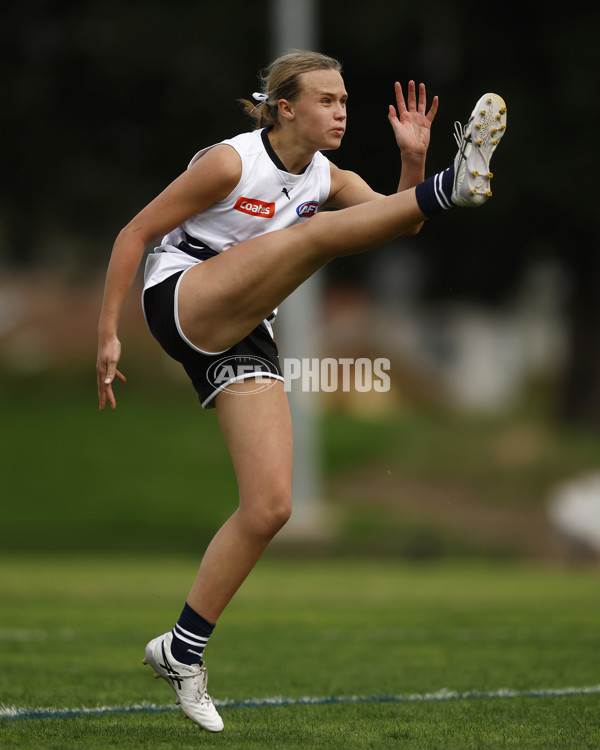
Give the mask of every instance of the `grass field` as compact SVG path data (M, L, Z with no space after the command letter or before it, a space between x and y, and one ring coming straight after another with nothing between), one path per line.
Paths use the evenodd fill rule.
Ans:
M236 487L214 414L203 414L188 391L167 397L160 388L141 391L134 378L119 392L119 410L98 415L92 382L3 382L0 392L4 429L0 434L1 518L0 579L0 748L198 748L394 748L600 748L600 609L597 567L572 564L568 555L538 564L554 548L540 543L545 503L553 485L598 465L600 438L583 432L561 430L537 407L485 418L408 410L377 421L341 414L324 415L322 439L325 495L338 521L334 538L305 557L278 547L271 549L225 613L208 648L209 688L227 724L223 735L201 734L174 709L170 690L141 665L145 641L170 628L179 613L206 541L236 504Z
M0 433L0 475L2 479L2 550L15 552L110 551L197 554L236 505L237 491L230 462L214 414L202 412L188 384L180 388L149 386L141 375L118 389L118 410L98 414L93 378L86 383L66 380L0 381L0 406L4 428ZM340 524L328 551L339 554L386 554L420 559L452 556L537 557L549 554L544 510L553 486L599 466L600 435L557 427L543 408L527 407L513 413L485 416L464 416L441 411L405 410L379 420L338 413L324 414L321 437L325 498Z
M0 673L0 746L10 748L196 748L200 746L236 748L577 748L600 748L600 614L597 571L553 569L518 565L452 564L416 567L396 562L284 561L267 557L249 579L220 622L207 651L210 693L220 705L226 728L220 736L200 733L173 708L171 690L141 665L145 641L172 626L195 570L196 560L107 556L9 557L2 559L0 578L2 669ZM39 713L39 709L69 710L59 713ZM99 710L82 716L81 708Z

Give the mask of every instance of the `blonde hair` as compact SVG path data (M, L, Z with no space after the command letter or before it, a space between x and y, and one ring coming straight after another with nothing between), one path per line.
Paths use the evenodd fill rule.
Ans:
M341 63L337 60L321 53L302 50L294 50L272 61L260 76L261 92L268 98L263 102L253 102L243 99L238 100L243 106L246 113L255 120L255 128L274 127L278 121L278 103L281 98L292 101L301 93L301 87L299 76L304 73L316 70L331 69L341 73L342 67Z

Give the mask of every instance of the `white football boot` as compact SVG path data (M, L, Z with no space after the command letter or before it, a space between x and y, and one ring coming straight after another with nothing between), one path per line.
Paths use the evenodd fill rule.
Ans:
M146 645L144 663L151 665L155 671L154 677L164 679L172 688L177 698L176 703L180 704L184 714L202 729L215 733L223 730L224 726L223 722L206 690L207 686L207 676L206 667L199 664L189 665L181 663L173 658L171 652L172 632L168 632L152 640Z
M490 182L493 176L489 166L492 155L506 131L507 107L501 96L488 92L479 99L467 123L464 127L458 122L455 123L455 132L454 136L458 146L458 151L454 163L455 172L452 199L453 205L473 207L483 204L491 195Z

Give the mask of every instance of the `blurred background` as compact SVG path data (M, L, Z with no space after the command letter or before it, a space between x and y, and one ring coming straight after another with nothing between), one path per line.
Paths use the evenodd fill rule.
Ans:
M483 92L498 91L508 103L508 133L493 162L495 199L478 212L455 211L429 223L421 233L368 254L331 262L322 275L314 356L389 358L392 383L389 393L315 394L319 504L327 511L311 537L284 542L270 553L371 554L426 560L471 556L561 562L597 561L600 552L600 258L597 245L598 147L596 140L599 9L568 12L561 3L531 2L524 17L509 5L469 12L456 0L412 4L375 0L368 3L315 3L317 48L342 60L349 97L349 127L340 151L327 155L338 165L359 172L377 191L394 192L401 165L387 117L394 81L422 80L441 99L428 160L428 174L446 167L454 155L453 122L466 119ZM201 411L191 387L146 332L139 304L140 283L129 298L121 328L127 386L118 386L118 411L97 415L95 388L95 336L105 267L118 230L183 169L196 150L251 127L236 100L257 90L257 74L273 58L274 2L39 0L25 4L7 0L1 12L3 175L0 208L0 333L2 545L6 551L137 550L197 552L235 505L235 485L214 416Z

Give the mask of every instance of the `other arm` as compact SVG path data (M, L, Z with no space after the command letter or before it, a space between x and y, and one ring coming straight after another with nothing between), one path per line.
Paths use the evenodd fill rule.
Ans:
M408 85L407 102L405 102L402 88L399 82L395 82L396 107L389 105L388 119L393 129L397 144L401 153L402 167L397 193L415 186L425 179L425 160L430 141L430 134L431 126L438 108L438 97L434 95L430 109L426 113L426 89L423 83L419 84L418 101L416 87L414 81L410 81Z
M116 402L112 388L115 376L125 383L125 377L117 368L121 352L121 345L117 335L119 318L123 304L133 282L146 247L213 203L223 199L233 190L241 175L241 161L236 151L228 146L217 146L205 154L201 159L172 183L120 231L114 244L107 272L104 294L98 328L98 356L96 368L100 411L104 409L107 401L114 410Z
M414 80L408 83L408 92L406 102L399 82L395 83L396 107L389 105L388 119L393 129L397 144L401 152L402 168L397 193L412 187L425 180L425 161L430 139L430 129L438 107L438 96L433 98L430 109L426 113L426 91L424 83L419 85L418 96ZM332 165L331 170L332 185L329 198L325 205L334 208L343 208L379 198L383 195L375 191L356 173L338 168ZM415 227L415 234L420 228L420 224Z

